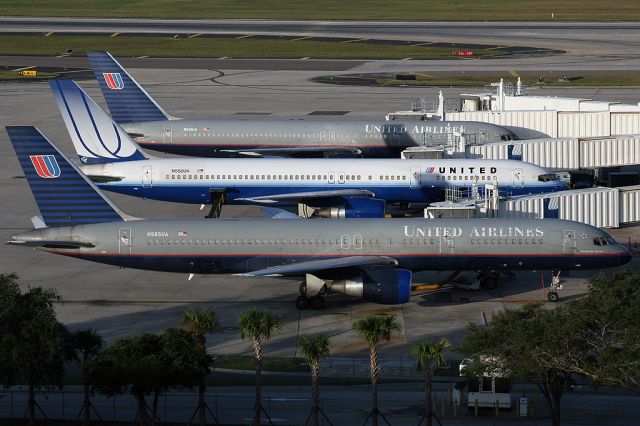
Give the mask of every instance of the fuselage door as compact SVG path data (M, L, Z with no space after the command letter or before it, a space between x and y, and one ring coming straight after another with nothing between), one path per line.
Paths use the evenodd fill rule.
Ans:
M440 237L440 253L443 254L450 254L455 252L455 238L452 236L445 235Z
M328 183L330 184L334 184L335 182L335 172L329 172L328 177Z
M563 250L564 254L574 254L576 251L576 245L575 230L563 230Z
M143 173L142 177L143 187L146 188L151 188L153 183L152 174L152 166L150 165L146 165L144 166L143 167Z
M523 186L523 170L520 168L518 168L513 170L513 185L515 189L521 189Z
M166 143L172 143L172 126L170 125L165 124L163 128L163 142Z
M411 167L410 170L410 188L419 188L421 185L421 168L419 167Z
M132 250L132 237L131 228L120 228L118 238L119 254L131 254Z
M344 184L345 182L345 173L343 172L338 172L338 183L340 184Z

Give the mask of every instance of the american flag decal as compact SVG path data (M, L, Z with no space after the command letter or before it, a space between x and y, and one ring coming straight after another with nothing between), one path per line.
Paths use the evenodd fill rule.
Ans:
M427 167L427 172L428 174L432 174L435 170L435 167L429 167L428 169Z
M43 178L56 178L61 175L61 171L59 166L54 155L30 155L29 157L38 175Z
M103 73L103 77L108 88L114 90L120 90L124 88L124 82L122 78L120 73Z
M183 231L178 231L177 235L180 237L185 237L187 236L187 232Z

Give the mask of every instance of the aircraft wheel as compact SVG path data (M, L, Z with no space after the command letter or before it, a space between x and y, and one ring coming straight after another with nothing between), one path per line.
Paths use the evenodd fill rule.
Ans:
M316 310L320 310L324 309L325 305L325 302L323 297L319 296L315 296L310 299L310 305L312 309Z
M302 295L297 297L296 302L296 306L298 310L305 310L309 308L310 302L309 298L305 296Z
M307 285L305 281L304 281L300 283L299 290L300 295L305 296L307 295Z
M488 277L483 279L481 283L486 289L491 290L496 289L498 285L498 283L497 278L493 277Z
M559 297L558 293L554 291L550 291L547 296L549 302L558 302L559 298Z

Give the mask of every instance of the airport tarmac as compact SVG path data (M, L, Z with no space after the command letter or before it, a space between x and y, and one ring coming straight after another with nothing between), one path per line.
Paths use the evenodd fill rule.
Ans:
M186 306L209 303L217 308L225 332L208 337L209 350L216 353L249 353L249 342L240 340L236 322L237 315L251 306L265 306L282 317L283 331L264 346L267 355L295 356L299 354L296 342L299 334L323 331L332 335L334 356L364 356L367 350L351 330L353 322L371 313L394 313L404 330L381 348L381 357L408 356L411 345L425 338L447 337L459 344L468 323L482 324L490 320L492 313L505 308L517 308L525 301L542 300L540 273L519 273L515 280L504 280L495 292L444 289L434 294L418 293L404 306L381 306L338 296L327 297L327 310L298 312L293 303L297 294L298 282L290 279L196 276L190 282L185 275L122 269L49 254L29 249L2 245L0 249L0 272L18 272L21 285L56 287L65 301L57 306L60 320L73 329L95 328L109 340L144 332L157 332L177 324L180 314ZM224 70L224 75L205 69L131 69L132 74L170 114L186 117L281 117L322 119L328 116L308 115L313 112L348 111L343 117L381 119L387 112L409 108L411 99L420 96L435 101L438 88L382 88L333 86L309 82L309 78L322 74L317 71ZM35 125L72 158L76 159L48 84L35 82L7 82L1 84L0 123L15 125ZM6 241L11 234L31 227L29 217L39 214L6 134L3 130L0 134L0 196L2 201L0 237ZM142 200L114 194L110 195L126 212L143 217L196 217L205 215L197 207ZM591 88L558 91L544 90L536 93L636 102L640 97L640 89ZM573 273L565 279L561 300L570 300L586 292L586 280L593 272ZM260 216L255 207L229 207L222 210L225 216ZM80 84L104 106L96 81L88 80ZM481 89L446 89L444 97L455 98L459 92L476 92ZM435 277L418 275L425 282L433 281Z

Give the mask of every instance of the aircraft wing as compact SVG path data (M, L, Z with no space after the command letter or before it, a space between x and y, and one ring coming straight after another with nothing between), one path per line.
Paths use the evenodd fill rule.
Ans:
M348 256L346 257L339 257L327 259L305 261L270 267L241 274L236 274L243 276L275 276L298 275L331 269L336 269L373 266L397 266L397 261L391 257L383 256Z
M255 197L239 198L236 200L248 201L258 203L272 203L292 201L293 202L308 199L313 199L339 197L351 197L356 196L373 197L376 195L372 192L367 190L355 189L346 189L342 190L336 190L320 191L304 192L281 194L268 195Z
M329 145L327 146L297 147L279 147L275 148L271 147L267 148L239 149L230 149L224 150L221 152L234 153L239 155L254 156L302 156L306 154L311 154L318 153L322 154L326 152L333 153L337 153L355 155L361 155L362 153L360 149L355 147L333 146Z
M274 219L288 219L299 220L304 219L300 216L292 213L281 209L270 207L260 207L261 211L269 218Z

